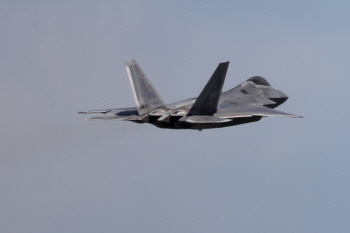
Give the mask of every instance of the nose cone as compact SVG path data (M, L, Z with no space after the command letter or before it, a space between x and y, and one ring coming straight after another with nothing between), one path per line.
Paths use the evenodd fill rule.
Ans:
M276 98L268 98L271 100L275 102L276 104L272 106L269 106L273 108L274 108L284 103L284 102L290 97L281 91L277 90L275 90L275 93L279 96Z
M290 97L288 95L281 91L277 90L275 90L276 92L279 96L279 98L284 98L288 99Z

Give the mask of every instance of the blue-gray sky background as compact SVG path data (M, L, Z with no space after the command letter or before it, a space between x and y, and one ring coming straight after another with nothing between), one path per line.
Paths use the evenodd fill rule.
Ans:
M1 1L0 6L0 105L2 110L0 116L0 220L1 232L171 232L300 232L350 232L350 208L349 105L350 3L343 1L273 1L169 2L159 3L139 1L120 2L68 1L53 2L39 1ZM163 130L147 124L142 125L116 121L85 121L86 116L76 114L81 110L136 106L123 62L134 58L138 62L164 99L168 103L198 95L220 62L231 61L223 90L229 89L255 75L262 75L276 88L288 94L291 98L277 109L306 117L302 119L276 118L264 118L260 122L233 127L201 131Z

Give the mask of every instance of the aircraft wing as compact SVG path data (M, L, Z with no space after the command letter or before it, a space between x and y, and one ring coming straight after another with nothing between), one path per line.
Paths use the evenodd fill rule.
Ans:
M293 114L287 113L273 109L259 105L253 104L241 104L243 105L238 105L223 109L219 109L213 116L215 117L224 118L229 118L250 117L254 116L273 117L288 117L301 118L301 116L298 116Z

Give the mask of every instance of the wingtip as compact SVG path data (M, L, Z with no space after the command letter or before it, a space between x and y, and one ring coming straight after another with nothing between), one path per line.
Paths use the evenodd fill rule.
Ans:
M305 118L303 116L293 115L290 117L297 118Z
M131 59L126 61L125 62L125 63L127 66L132 65L137 62L136 61L135 59Z

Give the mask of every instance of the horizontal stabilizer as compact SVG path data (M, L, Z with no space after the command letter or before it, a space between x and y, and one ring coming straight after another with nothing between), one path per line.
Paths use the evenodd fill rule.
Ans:
M137 120L140 121L144 122L148 122L149 120L149 114L146 114L142 116L139 116Z
M283 112L273 109L259 105L252 105L247 104L243 105L240 105L224 109L218 110L218 112L214 114L215 117L228 118L250 117L254 116L273 117L288 117L301 118L301 116L299 116L292 114Z
M115 108L111 109L95 110L90 110L83 112L77 112L80 114L86 114L97 113L110 114L122 116L137 115L138 115L138 112L136 107L131 107L127 108Z
M230 62L223 62L225 63L220 63L210 79L200 94L191 108L187 115L189 116L198 115L213 115L217 110L218 103L220 98L227 71Z
M168 123L170 122L171 115L170 114L174 111L176 110L170 110L168 111L159 118L158 117L157 121L162 121Z
M104 116L88 118L88 120L115 120L132 121L139 121L139 116L131 115L133 116Z
M195 116L187 116L183 117L178 121L183 121L189 123L199 123L197 124L204 123L223 123L231 121L230 119L226 119L212 116L201 116L197 115Z
M98 117L92 117L87 119L94 120L96 119L101 120L126 120L124 119L129 118L129 116L102 116Z

